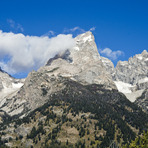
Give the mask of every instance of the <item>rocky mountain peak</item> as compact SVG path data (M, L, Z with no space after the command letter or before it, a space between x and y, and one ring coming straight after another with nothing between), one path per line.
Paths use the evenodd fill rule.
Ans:
M51 74L57 75L69 77L83 84L94 84L92 83L99 84L103 84L108 87L111 88L116 88L112 80L111 76L107 71L102 61L101 57L98 52L94 37L92 33L91 32L88 32L81 34L75 38L76 44L76 46L70 49L68 49L64 52L60 53L53 58L48 61L46 66L41 68L39 71L50 70L50 71L53 69L58 69Z
M148 53L147 50L145 50L140 54L145 55L147 55L148 57Z
M112 72L112 67L110 61L109 64L104 64L106 67L109 73L111 74L114 81L119 91L125 94L128 99L132 102L134 102L139 96L140 98L139 100L138 103L140 107L141 105L143 109L148 107L146 99L140 99L142 98L146 98L146 93L142 95L142 93L147 92L146 90L148 89L148 53L145 49L141 54L136 54L135 56L131 57L130 57L128 61L119 61L117 64L117 65L113 71L115 72ZM142 105L140 104L140 100L142 103ZM146 107L143 107L144 106Z
M88 31L89 32L86 32L77 36L75 39L78 41L82 41L83 39L83 42L90 41L94 41L94 34L93 36L92 32Z
M88 32L81 34L74 38L74 39L76 43L76 44L73 48L69 49L68 49L65 51L63 51L59 53L54 57L50 59L49 60L46 65L47 66L51 65L51 63L55 60L60 58L61 59L65 60L70 63L73 64L83 64L87 62L89 58L90 59L94 59L92 60L96 59L96 60L100 59L100 56L98 52L97 47L95 43L95 40L93 35L92 32L88 31Z
M118 62L116 67L115 70L115 74L116 72L114 79L114 80L121 81L127 83L133 84L134 85L141 79L143 79L148 76L148 53L145 49L141 54L138 54L133 57L129 58L129 60L127 61L120 61Z
M144 62L148 60L148 53L145 49L141 54L138 54L133 57L134 58L136 58L141 61L145 61Z

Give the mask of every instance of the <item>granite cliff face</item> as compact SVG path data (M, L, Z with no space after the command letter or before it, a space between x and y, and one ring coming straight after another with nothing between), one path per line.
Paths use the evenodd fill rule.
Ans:
M88 32L75 37L76 45L74 48L70 49L65 52L55 56L55 58L51 59L48 61L46 66L41 68L39 71L50 70L57 68L56 73L54 72L55 75L59 76L66 76L71 78L74 80L79 82L83 84L94 84L92 83L98 84L102 84L107 88L116 88L114 83L113 83L111 75L108 73L101 59L101 57L98 52L94 39L94 37L91 32Z

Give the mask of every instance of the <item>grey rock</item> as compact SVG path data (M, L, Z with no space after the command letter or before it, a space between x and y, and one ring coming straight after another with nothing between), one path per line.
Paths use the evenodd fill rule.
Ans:
M11 104L15 101L12 98L19 90L22 85L23 85L24 81L22 78L22 80L18 79L16 79L12 77L5 72L0 70L0 110L2 110L8 113L13 109L8 108L7 105L10 104Z
M138 98L137 99L135 102L135 104L136 104L142 108L142 109L148 113L148 89L144 91L142 95Z
M109 58L101 57L101 59L105 67L107 72L109 72L110 75L111 73L112 77L115 73L115 70L114 65L111 60L107 59Z
M114 74L113 79L117 81L121 81L127 83L129 83L133 85L137 84L139 80L143 79L147 77L148 77L148 53L145 49L141 54L138 54L133 57L134 58L130 57L128 61L120 61L118 62L116 67L115 70L115 76Z
M107 72L106 68L103 63L101 57L98 52L97 47L95 43L93 34L91 32L87 32L85 33L80 35L75 38L76 44L76 46L71 49L69 49L65 52L63 52L57 55L53 58L48 61L46 66L41 68L39 71L43 71L46 70L48 71L57 68L59 69L55 72L52 72L56 75L64 76L68 77L85 85L88 84L94 84L92 83L99 84L103 84L107 88L116 89L116 87L113 81L112 80L112 76Z

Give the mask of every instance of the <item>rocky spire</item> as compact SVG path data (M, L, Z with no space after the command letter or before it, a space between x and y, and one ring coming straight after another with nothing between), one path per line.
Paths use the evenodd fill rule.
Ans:
M92 83L98 84L102 84L107 87L110 88L116 88L112 80L111 76L107 71L98 52L98 51L93 34L90 31L88 32L81 34L75 38L76 44L76 46L71 49L68 49L67 51L60 53L54 57L55 58L49 60L47 65L45 66L47 67L43 67L38 71L50 70L54 69L58 67L58 70L53 72L52 74L57 75L66 76L71 78L83 84L94 84Z

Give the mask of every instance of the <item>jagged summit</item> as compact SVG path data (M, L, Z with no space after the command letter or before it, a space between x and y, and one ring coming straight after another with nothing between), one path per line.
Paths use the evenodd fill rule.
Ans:
M87 40L90 41L94 41L95 38L94 37L93 33L91 31L87 31L87 32L80 34L74 38L78 41L79 40L84 40L85 43Z
M75 38L76 46L71 49L67 49L66 51L63 51L59 53L54 57L50 59L49 60L46 65L47 66L51 65L51 63L55 60L59 58L63 59L72 64L80 63L84 64L85 61L89 59L94 59L98 61L99 58L100 60L100 56L98 52L97 47L95 43L94 34L93 36L92 32L88 31L88 32L81 34L76 37Z
M142 50L144 51L140 54L144 55L148 55L148 54L147 50Z
M115 84L116 84L118 90L126 95L126 96L131 102L135 102L147 111L148 104L147 103L147 95L146 95L142 93L147 92L148 86L148 53L145 49L141 54L136 54L135 56L131 57L130 57L128 61L120 61L118 62L116 67L114 68L113 64L109 59L102 57L102 61L107 71L111 74ZM139 96L140 98L137 102L136 100Z
M93 36L92 32L88 31L89 32L86 32L77 36L75 39L77 40L75 41L82 41L82 39L85 43L87 41L91 42L89 41L94 41L94 34Z
M64 52L60 53L53 58L48 61L46 66L41 68L39 71L50 70L51 72L51 70L56 68L57 70L52 73L53 74L57 76L59 75L61 76L65 76L71 78L76 81L78 81L83 84L94 84L92 83L98 84L102 84L107 87L110 88L116 88L112 80L111 76L107 71L103 63L102 62L101 57L98 52L94 37L92 33L91 32L87 32L80 35L79 35L75 38L76 44L76 46L71 49L69 49Z
M139 80L144 78L148 76L148 53L145 49L141 54L138 54L133 57L129 58L129 60L127 61L119 61L115 69L115 74L116 72L114 79L115 80L123 81L123 82L132 84L136 84Z

